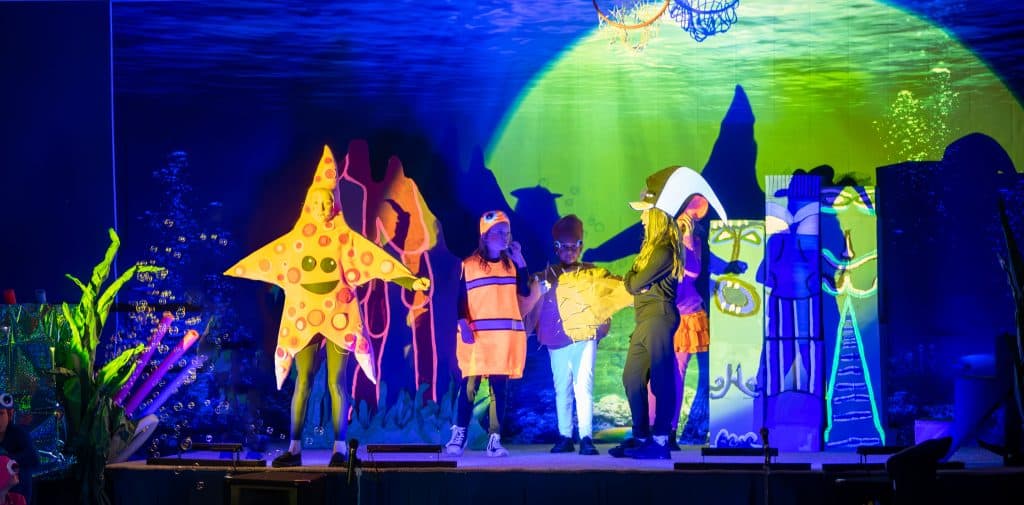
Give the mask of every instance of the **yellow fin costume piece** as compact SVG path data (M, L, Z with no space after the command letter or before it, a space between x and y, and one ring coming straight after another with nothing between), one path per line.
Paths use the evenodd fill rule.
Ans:
M633 296L626 291L621 278L614 276L604 269L596 267L566 272L559 276L555 292L558 309L566 335L575 341L587 340L594 337L596 329L619 311L633 304Z

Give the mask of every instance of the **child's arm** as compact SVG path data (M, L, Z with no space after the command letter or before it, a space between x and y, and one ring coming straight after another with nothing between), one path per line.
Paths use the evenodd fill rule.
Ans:
M626 289L630 294L635 295L639 294L649 288L651 284L671 273L673 266L672 249L664 246L655 248L648 263L641 272L631 270L624 276L624 285Z

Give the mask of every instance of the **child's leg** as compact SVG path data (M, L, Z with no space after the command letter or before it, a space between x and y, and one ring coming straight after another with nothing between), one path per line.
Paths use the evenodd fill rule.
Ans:
M327 383L331 400L333 425L335 434L334 452L344 452L348 421L347 372L347 366L348 351L332 342L328 342L326 346L327 360Z
M574 350L573 363L574 376L573 384L580 439L593 436L592 429L594 366L596 357L597 341L592 340L576 343L571 346Z
M572 399L569 393L573 386L572 376L573 370L571 363L573 345L556 349L549 349L550 360L556 403L556 410L559 434L567 438L572 436Z

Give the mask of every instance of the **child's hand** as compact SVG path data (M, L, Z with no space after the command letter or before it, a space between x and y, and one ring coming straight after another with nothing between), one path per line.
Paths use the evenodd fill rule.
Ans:
M471 344L475 343L475 341L472 330L470 328L468 322L464 319L460 319L458 322L459 333L463 342L466 344Z
M522 254L522 248L520 243L516 241L512 241L509 245L509 256L516 265L517 267L521 268L526 266L525 259Z

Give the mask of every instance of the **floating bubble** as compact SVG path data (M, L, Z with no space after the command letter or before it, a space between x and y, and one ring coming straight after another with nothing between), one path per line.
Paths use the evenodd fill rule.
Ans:
M186 451L190 449L192 445L192 441L191 437L185 437L180 443L180 447L182 451Z
M204 490L206 486L204 481L197 481L195 485L195 489L198 491L202 491Z

